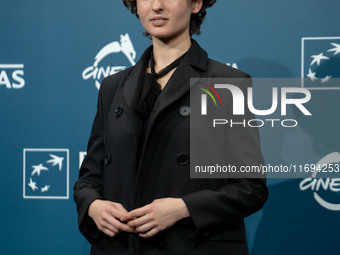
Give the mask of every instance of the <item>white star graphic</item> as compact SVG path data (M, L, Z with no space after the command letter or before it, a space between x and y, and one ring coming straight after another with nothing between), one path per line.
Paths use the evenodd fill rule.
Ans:
M41 187L41 192L45 192L49 190L50 186L51 185L45 185L42 189Z
M317 74L314 72L314 74L311 70L311 68L309 68L309 74L308 72L307 77L309 77L310 78L312 82L318 79L316 77L315 75Z
M29 181L28 186L30 186L34 192L37 188L38 189L37 185L36 187L36 182L34 182L33 183L32 178L30 178L30 183Z
M328 52L333 52L334 50L334 55L336 55L340 53L340 44L332 43L331 44L336 48L329 49Z
M32 177L35 173L39 174L37 175L40 176L40 172L43 170L46 171L49 169L45 167L44 168L43 164L38 164L40 165L35 165L31 167L34 169L31 174Z
M317 63L318 67L320 64L321 60L327 60L330 58L325 56L324 57L323 53L318 54L320 55L314 55L310 56L314 59L313 60L310 65L311 66L315 63Z
M321 79L321 83L324 83L329 81L330 79L332 77L327 75L325 78Z
M62 167L62 162L64 159L63 157L59 157L55 155L51 154L49 154L52 159L48 160L47 163L52 163L52 166L54 166L58 164L59 166L59 171L61 171Z

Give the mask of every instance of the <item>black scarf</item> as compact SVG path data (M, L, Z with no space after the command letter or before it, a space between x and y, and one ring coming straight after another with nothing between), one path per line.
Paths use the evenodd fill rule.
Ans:
M135 97L135 106L136 106L135 110L137 114L144 123L146 122L160 93L161 93L161 87L157 80L164 76L176 67L177 67L180 62L186 54L186 52L170 64L161 70L157 74L155 71L155 64L153 54L151 50L150 62L151 66L151 73L145 73L144 80L142 84L140 84Z

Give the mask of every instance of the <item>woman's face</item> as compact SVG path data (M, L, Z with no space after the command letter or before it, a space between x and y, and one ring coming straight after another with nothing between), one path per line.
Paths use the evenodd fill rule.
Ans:
M194 0L196 1L188 0L137 0L137 11L140 20L145 30L154 37L161 39L164 38L164 39L175 38L186 34L189 36L190 19L192 13L198 13L201 7L202 0Z

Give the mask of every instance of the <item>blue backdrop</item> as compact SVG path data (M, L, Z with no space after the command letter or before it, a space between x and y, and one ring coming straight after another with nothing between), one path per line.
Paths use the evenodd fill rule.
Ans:
M120 1L60 0L2 0L0 7L0 104L1 114L0 137L0 193L1 199L0 220L0 234L1 254L89 254L89 245L77 230L77 218L72 189L87 143L96 108L97 86L105 76L133 65L151 42L142 35L143 30L137 18L131 16ZM340 79L340 2L332 0L226 1L219 0L209 11L200 36L195 38L208 53L210 58L232 65L249 73L254 77L305 78L308 84L300 84L309 88L313 96L307 107L314 115L294 128L261 128L262 148L266 162L274 164L315 164L322 159L328 163L340 162L339 115L339 101L340 91L336 84L327 83L327 76ZM338 254L340 203L339 178L331 178L332 183L320 184L320 178L311 174L305 179L268 179L270 197L263 210L246 219L249 246L252 255L290 254ZM318 55L322 57L319 64L313 61Z

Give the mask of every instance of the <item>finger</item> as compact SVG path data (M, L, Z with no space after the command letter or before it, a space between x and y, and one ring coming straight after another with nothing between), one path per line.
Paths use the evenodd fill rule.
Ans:
M123 217L122 216L122 221L131 221L129 220L133 219L137 217L140 217L146 214L148 210L149 206L150 205L146 205L146 206L139 208L136 209L129 212Z
M119 230L119 229L114 226L109 222L105 220L104 220L101 226L103 227L101 228L107 229L109 231L113 232L114 234L118 234Z
M145 224L151 221L151 218L149 214L147 214L143 216L135 219L130 220L127 224L131 227L137 227Z
M115 218L120 219L122 219L126 214L127 213L123 212L119 209L118 210L115 206L111 206L113 207L110 207L108 213Z
M132 228L126 224L122 223L119 221L118 222L118 227L121 231L130 232L128 233L133 233L136 231L134 230L136 229Z
M117 219L113 217L110 218L106 220L108 223L119 231L123 231L133 233L135 231L134 228L132 228L126 224L125 224L121 222Z
M149 223L139 226L135 228L137 232L144 233L145 233L151 230L157 226L154 222L149 222Z
M105 222L101 222L103 223L97 226L100 231L111 237L115 236L119 231L114 227L112 226L108 223L104 221Z
M158 229L154 228L149 231L145 233L140 233L139 236L144 238L148 238L153 236L157 234L159 231Z
M106 229L103 229L100 231L107 235L111 237L114 237L116 234L113 232L105 228Z
M124 231L133 233L135 230L126 224L121 222L120 220L116 218L118 214L116 209L114 209L109 214L108 213L104 219L106 222L114 227L119 231Z

